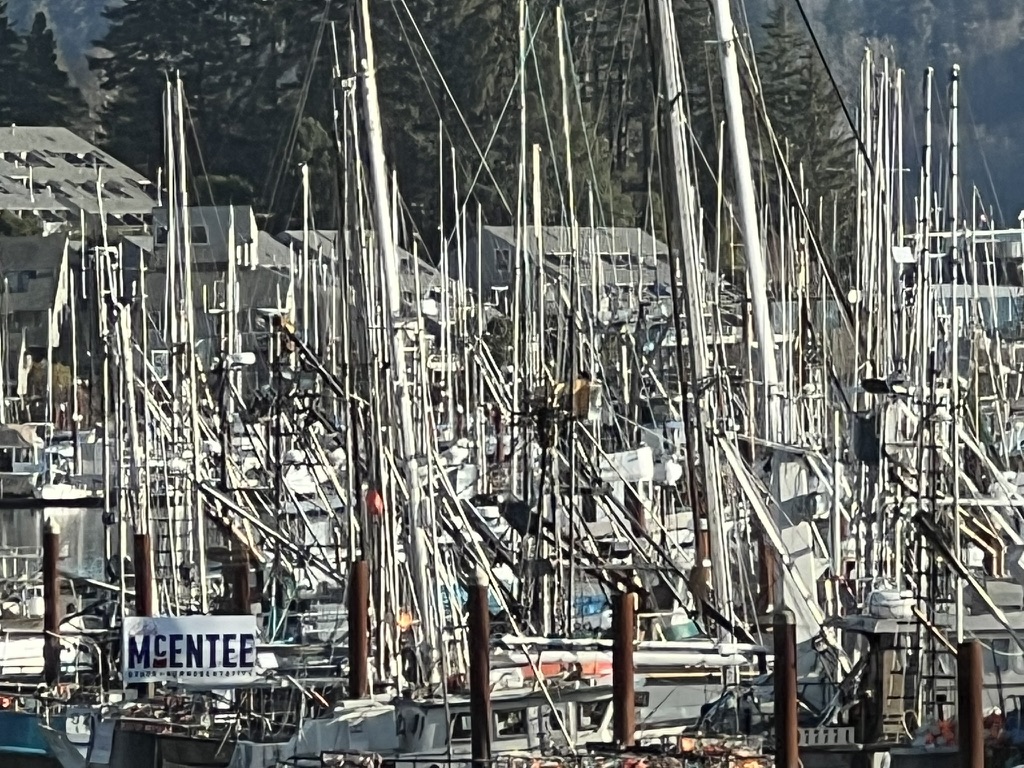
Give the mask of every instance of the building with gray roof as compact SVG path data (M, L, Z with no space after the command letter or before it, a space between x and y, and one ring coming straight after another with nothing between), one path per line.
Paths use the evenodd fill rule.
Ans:
M33 215L43 221L44 234L77 229L84 218L88 234L99 234L102 224L117 232L145 231L154 206L155 187L151 182L111 156L65 128L8 126L0 129L0 209L20 216Z

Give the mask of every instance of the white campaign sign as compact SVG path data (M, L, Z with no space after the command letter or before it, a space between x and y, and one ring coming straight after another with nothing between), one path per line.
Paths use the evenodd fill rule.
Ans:
M171 681L184 685L222 688L249 684L259 679L257 668L257 629L255 616L183 616L179 617L125 617L123 624L123 641L122 662L123 680L125 684Z

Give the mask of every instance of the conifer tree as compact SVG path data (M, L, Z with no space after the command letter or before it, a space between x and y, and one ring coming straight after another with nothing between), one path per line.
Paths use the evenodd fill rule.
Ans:
M5 76L0 77L0 125L6 126L18 122L21 116L21 107L23 92L21 85L21 64L24 51L24 43L10 24L7 3L0 0L0 65L5 69Z
M759 73L767 115L793 180L799 182L801 169L812 207L816 210L820 199L824 216L830 226L834 200L838 199L840 211L848 213L849 206L842 203L850 201L854 192L853 162L855 146L852 135L842 113L839 99L804 27L795 20L787 2L779 2L764 25L766 38L759 57ZM778 178L776 170L779 159L773 157L771 140L766 134L761 141L764 159L763 168L769 178ZM834 223L841 229L850 224L845 219Z
M87 129L88 108L80 91L70 82L67 74L58 67L56 41L43 12L38 12L34 17L32 26L26 38L22 64L25 86L22 98L23 120L28 124L67 127L77 132Z

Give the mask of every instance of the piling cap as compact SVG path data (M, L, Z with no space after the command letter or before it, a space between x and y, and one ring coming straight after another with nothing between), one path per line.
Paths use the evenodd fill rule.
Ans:
M773 622L774 625L789 626L794 626L796 622L795 614L790 610L785 608L781 608L774 613Z
M483 587L488 587L490 580L488 571L482 567L476 566L472 571L470 575L469 580L472 585Z

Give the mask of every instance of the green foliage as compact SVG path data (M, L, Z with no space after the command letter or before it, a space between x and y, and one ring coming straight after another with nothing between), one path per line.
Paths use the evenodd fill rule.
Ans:
M0 123L7 125L16 124L30 126L64 126L81 133L89 133L91 126L88 109L81 92L71 84L67 75L57 64L57 50L53 34L43 13L36 13L27 36L21 37L11 24L6 3L0 1L0 60L4 68L4 75L0 80Z
M292 211L297 194L296 152L322 152L322 126L319 135L307 121L331 108L325 77L313 77L326 64L327 42L320 44L320 57L312 58L324 5L320 0L297 0L287 3L250 0L129 0L105 11L111 25L101 45L106 53L90 60L107 98L101 117L109 151L153 177L163 162L162 130L166 81L179 75L183 81L187 103L187 129L194 140L190 154L208 185L200 194L224 192L237 204L251 203L261 210ZM321 144L309 144L315 135Z
M80 91L69 82L68 75L58 67L55 38L44 14L40 12L35 15L30 31L24 41L25 48L23 57L26 86L21 96L23 109L32 116L34 123L40 125L63 125L79 131L89 124L88 109Z
M48 387L52 386L53 395L55 402L64 402L70 399L73 381L70 367L59 362L53 364L52 373L52 381L48 375L48 367L46 361L42 360L33 363L27 377L27 392L29 397L40 398L47 396Z
M34 236L43 234L43 222L33 214L24 214L20 216L9 210L2 210L0 214L0 236Z
M788 3L779 2L764 25L765 39L758 58L764 105L784 161L795 184L800 185L802 179L808 200L808 213L812 221L818 221L820 212L825 232L831 233L834 224L839 235L838 241L843 243L852 229L856 182L853 170L855 142L841 111L841 104L806 30ZM774 189L786 188L779 158L775 156L766 131L760 138L763 171ZM832 222L837 200L841 219Z

